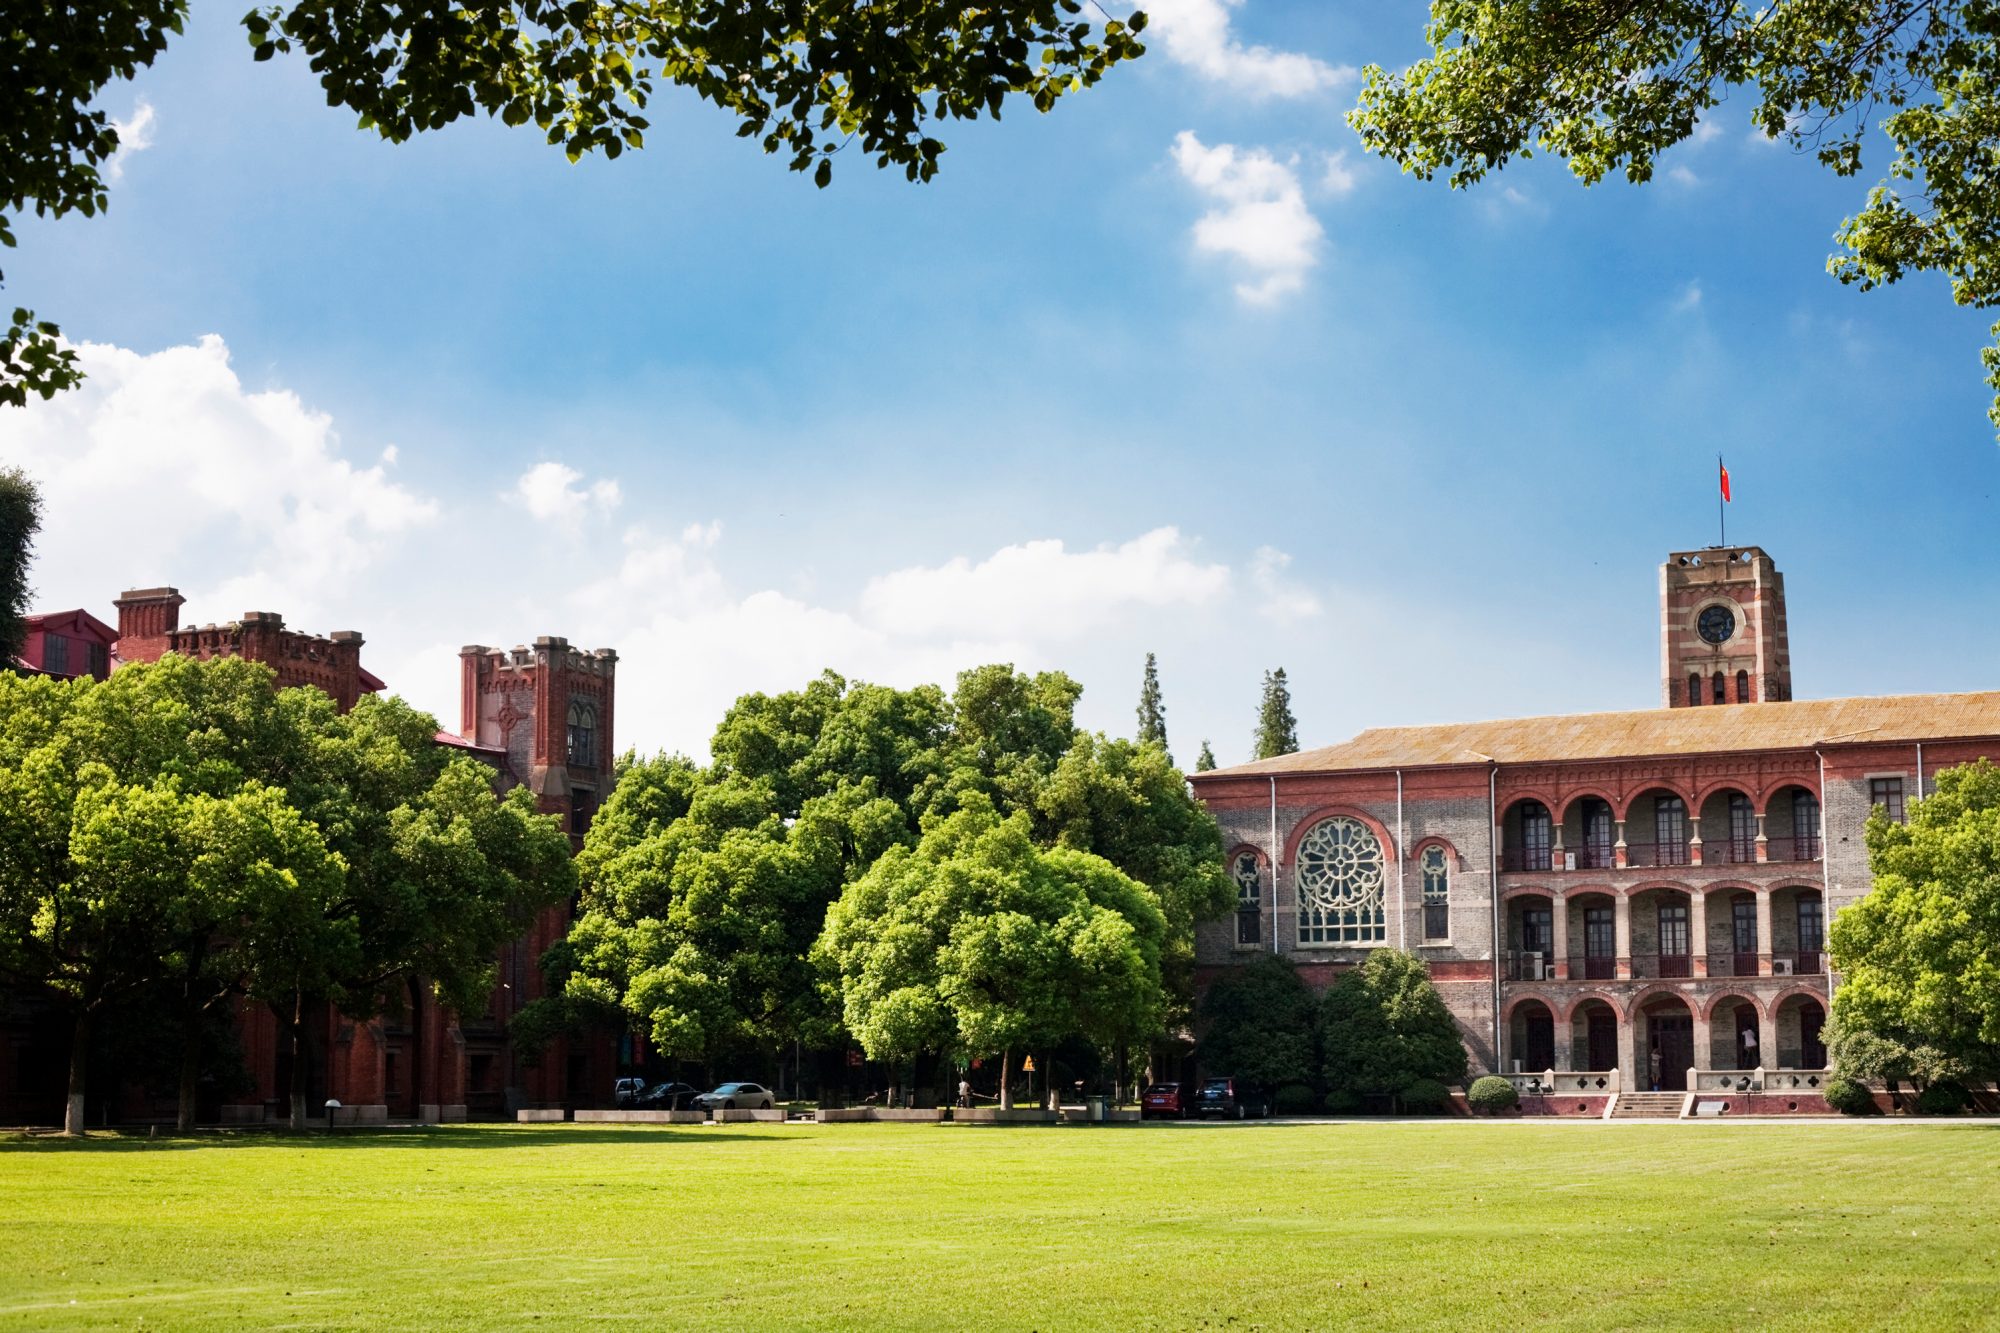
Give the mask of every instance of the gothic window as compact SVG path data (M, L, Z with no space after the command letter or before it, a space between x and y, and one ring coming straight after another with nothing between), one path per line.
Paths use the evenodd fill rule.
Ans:
M1258 854L1248 850L1238 853L1232 864L1231 872L1238 889L1237 914L1237 943L1257 945L1262 941L1261 914L1261 897L1262 875Z
M1317 823L1305 836L1296 853L1295 870L1299 899L1299 940L1305 944L1379 943L1386 940L1383 851L1378 839L1363 823L1350 817L1334 816Z
M596 710L588 703L572 702L569 708L567 722L568 727L567 762L569 766L589 769L596 767Z
M1698 674L1690 673L1687 679L1687 701L1690 706L1697 706L1702 703L1701 684L1701 679Z
M1712 675L1712 699L1715 704L1722 704L1726 702L1725 676L1722 672L1718 671Z
M1449 939L1449 870L1445 848L1432 845L1421 854L1420 871L1424 920L1424 937L1428 942Z
M1752 701L1749 679L1748 670L1739 670L1736 674L1736 699L1739 703Z

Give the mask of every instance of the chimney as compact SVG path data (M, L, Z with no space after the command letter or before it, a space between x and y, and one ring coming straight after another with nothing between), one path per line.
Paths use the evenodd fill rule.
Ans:
M118 633L117 656L125 663L155 661L167 651L172 634L179 628L179 610L186 600L172 587L128 590L114 601L118 614Z

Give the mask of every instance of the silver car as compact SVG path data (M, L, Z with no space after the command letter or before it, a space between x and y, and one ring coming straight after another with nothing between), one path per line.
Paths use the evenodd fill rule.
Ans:
M704 1109L767 1109L775 1106L774 1095L769 1089L751 1082L730 1082L695 1098L694 1105Z

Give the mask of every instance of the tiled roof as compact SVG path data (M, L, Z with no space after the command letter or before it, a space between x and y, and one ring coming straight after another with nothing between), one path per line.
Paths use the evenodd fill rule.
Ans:
M1369 770L1485 763L1514 764L1812 748L1826 744L2000 737L1999 692L1863 697L1568 715L1437 725L1370 729L1341 744L1220 769L1196 777Z

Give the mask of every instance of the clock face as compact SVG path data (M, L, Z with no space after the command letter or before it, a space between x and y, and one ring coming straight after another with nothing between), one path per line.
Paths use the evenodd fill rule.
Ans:
M1716 605L1704 609L1698 618L1697 630L1701 638L1712 645L1720 645L1732 637L1736 628L1735 616L1731 610L1723 606Z

